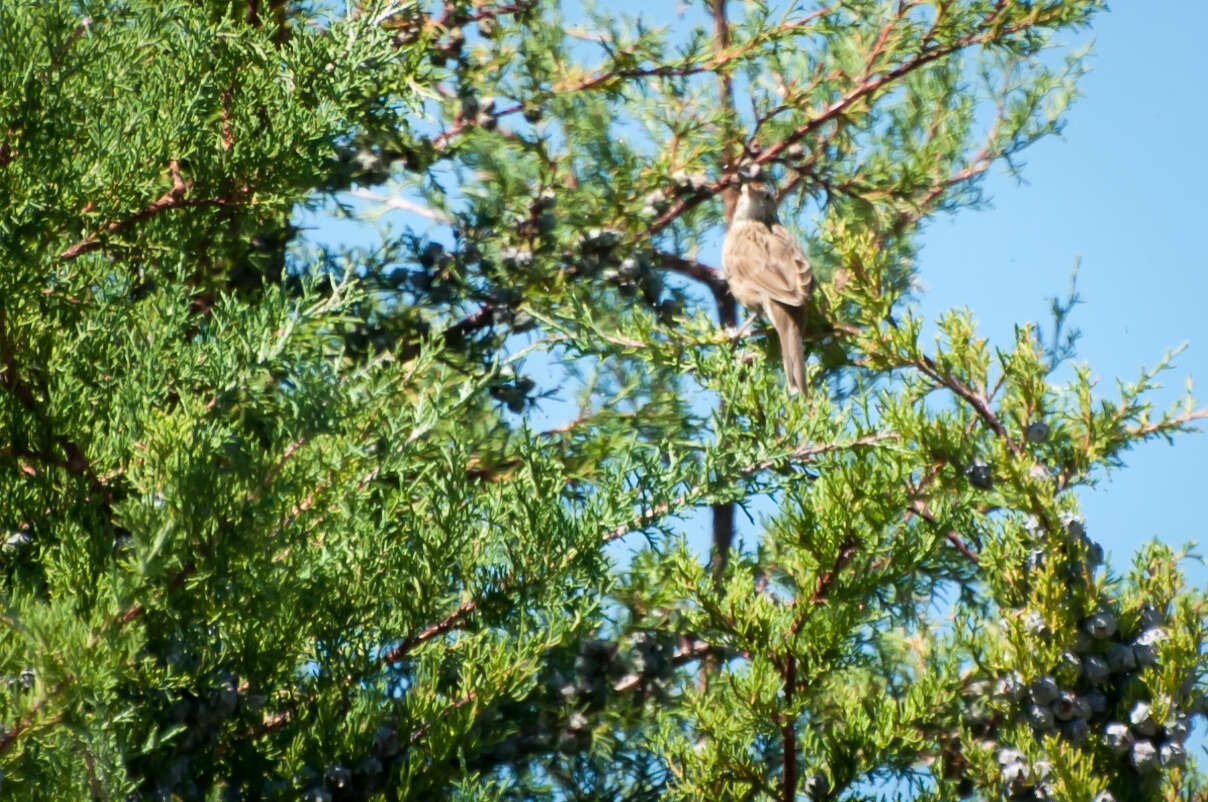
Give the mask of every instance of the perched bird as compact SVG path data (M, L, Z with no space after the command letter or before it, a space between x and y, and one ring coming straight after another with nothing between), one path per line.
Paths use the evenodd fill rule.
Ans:
M812 286L812 275L807 257L796 239L778 222L776 198L767 185L760 183L743 183L734 213L722 246L722 270L732 294L748 310L764 314L771 322L779 337L785 374L790 393L805 392L803 333L807 304Z

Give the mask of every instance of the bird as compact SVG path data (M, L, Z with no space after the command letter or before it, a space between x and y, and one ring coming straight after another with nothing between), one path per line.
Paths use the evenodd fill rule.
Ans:
M778 335L789 394L805 393L804 351L803 336L807 307L813 284L812 274L808 259L798 241L778 220L776 198L769 186L761 182L746 182L741 185L733 217L724 239L722 249L722 272L733 296L749 311L762 314L770 320Z

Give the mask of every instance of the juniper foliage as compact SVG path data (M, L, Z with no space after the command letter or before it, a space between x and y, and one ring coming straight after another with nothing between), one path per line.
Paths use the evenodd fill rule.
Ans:
M981 176L1060 128L1086 56L1067 47L1104 7L1100 1L868 0L689 5L670 27L554 0L316 3L207 0L57 0L0 7L0 416L0 677L0 786L8 798L285 799L1194 799L1201 783L1183 742L1204 705L1205 596L1180 576L1180 552L1155 541L1123 577L1109 571L1075 495L1142 441L1186 432L1202 414L1190 401L1156 414L1147 399L1167 361L1105 398L1083 365L1067 371L1073 341L1020 324L1009 348L991 348L963 310L944 315L930 344L913 300L918 236L933 216L979 204ZM808 398L787 398L765 330L734 338L735 307L715 266L700 261L731 211L740 172L770 177L815 266ZM365 221L377 204L405 208L414 224L353 247L300 235L306 210ZM735 540L735 515L773 500L776 514L748 540ZM694 511L713 518L712 554L689 547ZM533 421L557 399L575 406L565 422L542 430Z

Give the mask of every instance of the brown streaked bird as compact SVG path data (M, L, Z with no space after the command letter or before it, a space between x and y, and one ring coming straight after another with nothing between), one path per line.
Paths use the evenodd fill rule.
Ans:
M805 253L793 235L778 222L776 198L768 186L761 183L743 183L734 214L722 245L722 269L731 292L742 305L752 312L761 313L770 320L779 337L786 380L790 393L805 392L803 333L807 305L812 287L812 273Z

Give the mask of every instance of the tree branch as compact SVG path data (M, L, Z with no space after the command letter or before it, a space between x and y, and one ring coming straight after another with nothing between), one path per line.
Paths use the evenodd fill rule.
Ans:
M31 387L20 375L13 346L8 335L7 313L5 307L0 304L0 385L12 393L25 408L37 419L49 436L63 450L66 460L60 461L50 455L40 455L43 460L52 464L59 464L71 474L87 478L93 491L99 494L106 519L111 517L112 493L101 480L81 447L74 441L64 436L54 435L50 420L38 402Z
M507 595L516 589L514 575L509 573L500 579L498 586L488 597L468 599L436 623L407 638L381 656L381 663L397 662L417 646L462 626L468 618L484 604L495 598ZM798 461L805 461L822 454L854 448L870 446L896 439L898 435L891 432L877 432L843 443L804 444L780 456L763 459L741 467L737 475L746 476L761 472L788 459ZM606 544L647 525L676 509L680 509L707 494L709 488L704 485L697 485L671 501L659 503L640 513L631 520L603 532L600 543ZM556 572L562 570L577 553L572 550L552 570Z
M788 713L782 726L783 758L781 795L783 802L793 802L796 798L796 786L797 772L796 759L795 716ZM782 676L785 698L785 709L792 709L796 687L796 657L790 653L785 658Z
M949 45L924 52L890 70L869 76L831 103L815 111L813 115L784 138L760 152L751 163L764 164L777 160L785 150L825 124L841 116L854 105L922 67L972 46L989 42L1001 37L1024 30L1034 23L1026 22L995 29L994 24L1002 9L989 15L985 22L989 30L960 37ZM737 179L735 170L723 170L722 176L699 192L682 196L668 209L652 221L647 231L647 236L652 236L668 226L687 211L735 184Z
M62 251L57 257L63 262L69 261L103 246L101 236L120 233L148 219L170 210L195 207L229 207L238 205L252 193L253 189L249 186L245 186L229 197L187 199L182 196L194 185L192 180L185 181L180 177L178 160L172 158L169 167L173 183L173 187L160 197L129 217L103 225L100 229Z
M924 354L913 362L915 367L936 382L946 387L969 404L986 423L1004 442L1012 453L1018 455L1020 451L1020 446L1011 439L1004 425L993 411L984 397L954 377L943 375L932 358Z
M713 294L716 300L721 304L721 299L730 295L727 283L719 270L695 260L686 258L674 253L663 251L658 251L654 254L658 259L660 268L668 271L687 276L704 284Z

